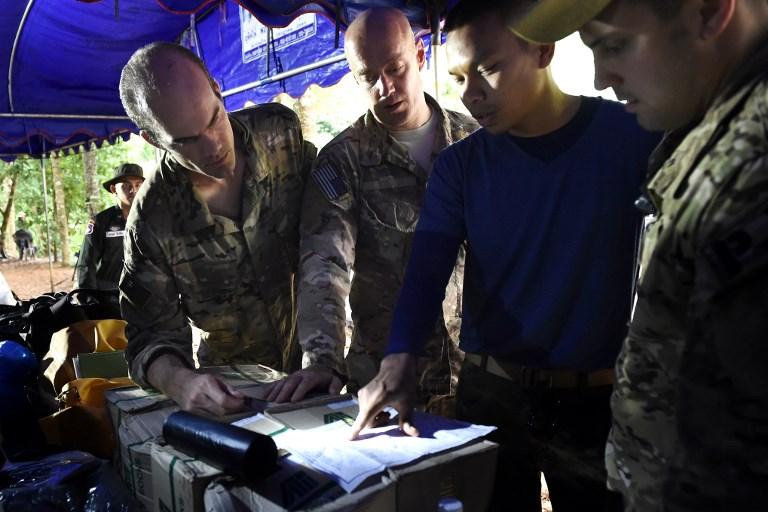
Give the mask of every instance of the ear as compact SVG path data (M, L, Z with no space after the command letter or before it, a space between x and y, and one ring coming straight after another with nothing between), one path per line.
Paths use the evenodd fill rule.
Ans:
M418 66L420 72L422 70L426 62L426 53L423 41L421 37L416 38L416 51Z
M698 3L698 12L695 14L698 19L697 33L700 38L706 40L710 40L719 36L729 25L733 17L737 0L700 0Z
M213 91L217 98L221 100L223 103L223 97L221 91L221 87L219 84L215 79L211 78L211 87Z
M554 56L555 48L555 44L542 44L537 46L538 60L539 68L544 69L548 67L551 63Z
M154 139L148 132L144 130L140 130L140 134L143 139L148 143L153 146L159 149L164 150L164 148L160 145Z
M116 184L111 184L110 187L110 192L113 194L117 193L116 192Z

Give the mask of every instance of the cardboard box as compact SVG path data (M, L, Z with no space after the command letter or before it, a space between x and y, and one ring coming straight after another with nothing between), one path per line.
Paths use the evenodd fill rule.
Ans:
M388 470L388 478L396 483L396 508L391 509L403 512L417 512L429 510L437 510L437 503L441 497L454 496L463 502L463 512L482 512L488 509L493 486L498 450L498 444L484 440L422 459L418 462Z
M123 460L126 445L133 445L161 435L162 423L167 416L178 409L168 397L155 390L136 387L110 389L105 392L105 398L118 445L113 462L117 468L123 468L126 464ZM263 398L265 385L284 376L284 374L262 365L234 365L206 368L199 371L217 375L227 383L241 390L245 395L257 398ZM143 416L154 411L166 410L154 416ZM143 420L130 420L136 415L142 415ZM232 417L242 417L248 414L243 413ZM122 429L123 439L119 438ZM125 421L130 424L124 426ZM141 456L147 455L142 452Z
M203 510L203 497L206 486L213 478L224 474L221 470L206 463L189 454L181 452L168 445L163 445L159 438L151 442L151 470L154 499L154 510L164 512L199 511ZM237 422L238 426L266 435L278 435L286 430L286 427L261 414Z
M117 429L122 421L122 417L170 405L172 403L170 399L156 390L136 387L110 389L104 393L114 428ZM262 365L231 365L205 368L198 370L202 373L214 374L233 387L240 389L249 396L262 398L265 385L283 377L283 373Z
M152 504L154 496L151 468L151 449L154 441L148 441L137 447L132 447L131 450L135 450L141 453L142 457L137 459L137 464L131 464L129 463L120 468L121 475L126 485L136 497L143 501ZM150 460L149 466L145 466L144 456L148 456Z
M495 444L483 441L431 456L371 478L353 493L348 494L327 476L292 460L282 451L278 470L264 481L251 488L238 484L236 479L203 462L163 444L160 437L164 418L179 409L163 395L135 387L107 391L107 398L120 446L116 460L128 485L145 506L151 502L150 510L182 512L256 510L267 512L275 511L318 510L324 512L354 511L368 512L436 510L438 499L443 496L455 496L464 501L466 511L485 510L490 496L497 449ZM220 419L228 422L247 416L240 426L268 435L279 436L284 430L312 428L335 421L353 422L358 410L350 396L333 396L312 399L294 404L283 404L267 408L263 415L256 416L251 412ZM251 397L263 398L265 383L283 375L258 365L207 369Z
M155 504L152 453L153 446L161 439L163 423L168 416L179 409L168 397L155 390L136 387L109 389L105 395L108 410L117 442L113 463L128 487L145 504ZM215 374L227 383L240 390L248 396L259 398L263 397L265 384L281 378L283 374L261 365L239 365L233 366L207 368L200 371ZM241 413L227 418L220 418L225 421L249 415L252 413ZM202 504L202 490L198 501Z
M391 469L350 494L346 492L327 476L285 457L279 461L280 470L258 485L247 487L228 477L215 479L206 489L204 498L205 512L258 510L262 512L312 511L333 512L347 511L354 512L419 512L436 510L439 499L446 496L454 496L463 501L465 512L481 512L487 510L492 489L498 446L490 441L480 441L422 459L399 468Z
M396 504L394 481L379 481L352 494L347 493L327 476L292 460L287 456L278 460L279 470L264 481L253 487L242 486L232 477L217 478L206 489L204 497L204 510L208 512L231 511L243 511L278 512L311 510L327 512L349 511L354 512L390 512L395 510Z
M152 446L152 476L154 499L154 505L153 510L160 512L190 512L202 510L203 496L206 486L214 477L222 475L222 471L186 454L174 449L173 447L155 442Z
M133 492L136 497L150 503L154 501L154 485L152 475L152 449L154 445L160 438L163 423L169 415L178 410L177 406L173 406L124 417L117 433L120 456L116 466L128 488Z

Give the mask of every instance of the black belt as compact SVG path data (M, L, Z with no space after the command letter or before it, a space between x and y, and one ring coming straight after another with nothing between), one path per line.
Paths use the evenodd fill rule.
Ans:
M512 381L519 382L525 387L571 388L609 386L614 384L614 369L602 369L590 372L581 372L569 370L533 368L514 364L497 357L470 353L465 353L465 360L496 376Z

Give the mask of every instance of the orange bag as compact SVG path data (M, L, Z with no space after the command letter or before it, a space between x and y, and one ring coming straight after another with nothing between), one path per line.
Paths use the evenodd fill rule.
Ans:
M59 393L67 382L75 379L75 374L72 359L75 355L82 353L103 352L122 350L126 347L127 343L125 332L126 321L115 319L107 319L105 320L84 320L76 322L68 327L60 330L53 334L49 350L43 359L44 376L53 384L55 392Z
M77 405L84 405L92 407L106 407L104 395L106 390L120 387L135 386L135 383L128 377L121 377L112 379L96 378L90 378L76 379L65 384L59 397L61 403L66 407Z
M63 410L39 420L41 428L49 444L69 449L83 450L102 458L111 458L116 442L108 412L105 406L105 390L135 385L131 379L125 377L112 379L94 378L76 379L65 384L62 392L59 397Z

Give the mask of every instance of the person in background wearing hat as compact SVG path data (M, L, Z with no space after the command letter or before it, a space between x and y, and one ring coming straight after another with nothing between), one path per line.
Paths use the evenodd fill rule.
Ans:
M98 213L93 219L89 220L77 263L75 280L78 288L86 288L116 291L123 266L123 242L126 221L136 194L144 182L143 171L139 164L125 163L116 169L114 177L103 183L104 189L116 196L117 204Z
M609 398L613 381L613 367L630 316L635 250L642 215L632 205L640 190L648 157L661 135L647 132L617 102L566 95L554 82L549 67L555 46L529 44L508 31L503 18L523 15L527 3L467 0L458 4L447 16L447 67L458 86L464 103L483 128L444 150L437 159L429 181L389 339L388 352L374 381L359 393L360 412L353 429L353 437L387 404L397 408L404 432L417 436L419 426L412 423L414 359L436 317L455 254L464 242L468 246L464 285L461 347L466 353L457 391L457 418L499 427L489 438L501 444L490 510L540 511L540 471L545 473L554 511L620 510L620 498L605 488L604 446L610 424Z
M530 39L551 42L581 27L581 38L594 52L597 88L612 87L645 127L669 131L651 160L645 203L651 220L644 243L636 309L616 366L617 381L612 398L613 425L606 449L609 487L622 492L627 511L768 510L768 279L768 0L562 0L542 2L516 30Z

